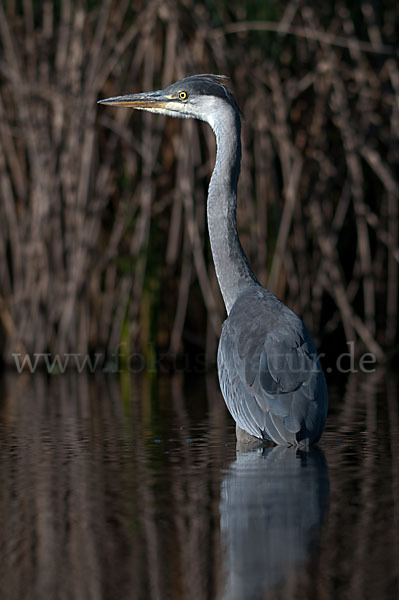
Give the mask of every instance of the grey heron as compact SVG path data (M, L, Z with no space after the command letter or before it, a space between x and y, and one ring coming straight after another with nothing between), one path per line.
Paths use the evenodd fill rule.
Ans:
M210 242L217 277L228 315L223 325L219 343L217 360L220 385L225 402L237 425L237 438L269 440L277 444L300 446L319 441L324 427L328 404L326 383L313 340L302 320L272 293L261 286L250 267L238 236L236 221L237 191L241 158L241 127L240 112L232 94L224 84L225 77L201 74L188 77L162 90L121 96L100 100L101 104L129 107L175 117L199 119L208 123L215 133L217 146L216 159L208 190L207 213Z

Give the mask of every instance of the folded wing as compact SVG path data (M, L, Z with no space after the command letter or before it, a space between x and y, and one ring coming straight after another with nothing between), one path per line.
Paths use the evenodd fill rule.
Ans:
M327 410L327 391L324 377L313 342L302 321L272 294L261 288L254 288L247 291L238 298L223 326L218 355L218 370L223 396L232 415L241 428L256 437L270 439L279 444L295 444L306 439L310 442L317 441L323 429Z

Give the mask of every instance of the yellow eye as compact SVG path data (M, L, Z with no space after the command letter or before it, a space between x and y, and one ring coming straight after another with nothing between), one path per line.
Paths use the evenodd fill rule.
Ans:
M184 100L187 98L187 93L185 91L181 91L180 93L179 91L179 99Z

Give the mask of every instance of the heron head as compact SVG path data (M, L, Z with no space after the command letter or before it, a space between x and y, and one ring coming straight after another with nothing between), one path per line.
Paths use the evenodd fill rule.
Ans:
M239 114L239 110L232 94L224 84L226 77L207 74L201 74L188 77L169 86L163 90L114 97L98 101L102 104L128 107L181 118L194 118L208 122L214 129L217 116L225 109Z

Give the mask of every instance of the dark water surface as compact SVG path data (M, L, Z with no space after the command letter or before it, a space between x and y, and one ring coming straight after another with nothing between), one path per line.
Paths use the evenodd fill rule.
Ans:
M0 596L1 600L107 599L190 600L215 599L238 600L275 599L399 599L399 427L397 378L381 371L372 375L354 375L340 388L330 388L331 406L327 429L318 448L306 453L284 448L267 448L249 453L237 452L234 426L224 406L215 376L160 379L72 375L46 376L6 375L3 379L0 403Z

